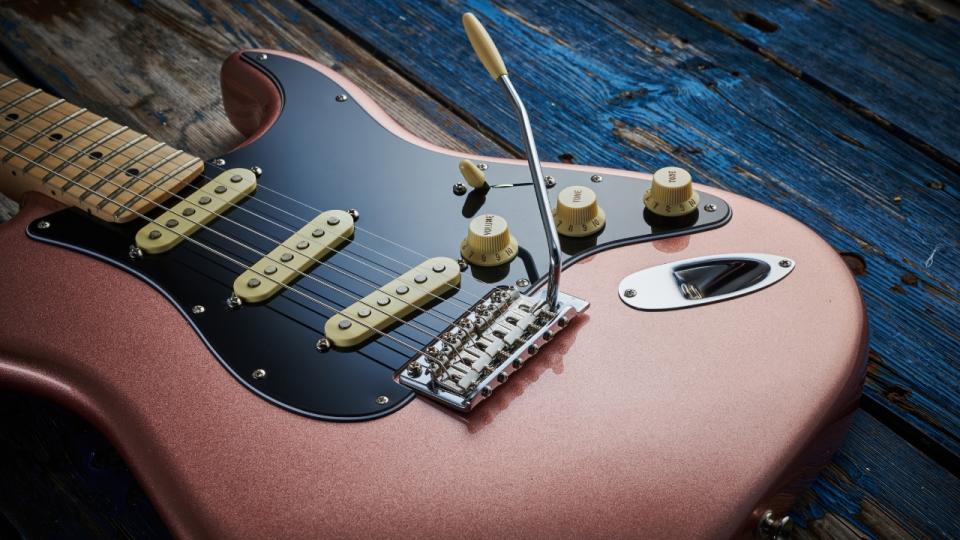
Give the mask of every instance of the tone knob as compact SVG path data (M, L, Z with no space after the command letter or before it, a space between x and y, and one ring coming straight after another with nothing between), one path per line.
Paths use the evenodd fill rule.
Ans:
M493 214L483 214L470 221L467 236L461 244L461 255L470 263L479 266L496 266L510 262L518 255L518 243L516 238L510 233L507 222L503 217Z
M666 167L658 170L654 173L651 187L644 196L644 203L647 209L660 216L671 217L683 216L696 210L699 203L699 195L693 188L690 174L686 170L676 167Z
M554 219L558 234L569 237L585 237L597 232L605 225L605 214L598 204L596 194L592 189L582 186L570 186L565 188L558 194L557 205L554 211Z

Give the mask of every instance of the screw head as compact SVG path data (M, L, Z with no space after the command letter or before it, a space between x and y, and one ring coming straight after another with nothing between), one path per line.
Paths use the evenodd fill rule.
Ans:
M265 53L261 53L257 55L257 60L260 61L264 61L268 59L268 55L264 54Z
M714 212L717 210L717 206L712 203L710 203L704 206L704 210L708 212Z
M242 306L242 300L234 294L230 294L232 295L226 300L227 307L231 309L236 309Z
M51 226L50 222L49 222L45 220L42 220L37 223L37 228L41 230L43 230L47 229Z
M783 259L779 261L779 266L785 268L789 268L792 264L791 260Z
M353 220L356 221L359 219L360 214L358 210L352 208L347 210L348 215L350 215Z
M532 344L528 347L527 352L528 354L533 355L537 354L538 351L539 353L539 348L536 344Z
M252 372L252 377L257 380L265 378L267 374L265 369L257 369Z
M338 102L345 102L348 100L348 96L344 94L338 94L334 99Z
M193 314L201 314L205 312L205 307L202 305L194 305L191 310Z
M408 376L415 377L419 377L423 372L422 366L416 362L407 367L407 372Z
M258 177L262 175L263 171L262 167L256 166L252 166L254 167L250 167L250 170Z
M476 167L482 171L484 171L488 169L488 165L485 163L478 163Z
M225 165L226 161L222 158L217 158L211 161L211 163L216 166L221 167Z
M331 349L331 344L329 340L325 337L321 337L316 344L316 349L320 352L326 352Z
M551 188L556 186L556 181L554 177L548 175L544 177L545 184L547 188Z
M530 283L529 279L525 278L521 278L516 281L516 285L519 287L526 287L530 285Z
M385 395L381 395L376 397L375 402L379 405L384 405L388 403L389 403L389 397Z
M603 177L601 175L595 174L590 177L591 181L595 183L599 183L603 181Z
M634 289L627 289L623 292L623 296L628 298L632 298L636 296L638 292Z
M462 196L462 195L466 194L467 190L466 186L462 183L458 182L458 183L454 184L452 189L454 194L458 196Z
M462 258L461 258L459 259L458 260L458 264L461 272L465 272L469 268L468 264L466 260Z
M141 249L135 245L131 245L129 248L128 253L129 258L133 260L142 259L143 257L143 253Z

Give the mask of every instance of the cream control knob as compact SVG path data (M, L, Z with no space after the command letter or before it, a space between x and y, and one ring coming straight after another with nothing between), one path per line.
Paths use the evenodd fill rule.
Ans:
M554 210L554 221L559 234L568 237L585 237L597 232L605 225L605 212L599 207L595 192L588 187L580 186L569 186L561 191L558 196L557 205Z
M693 188L690 174L686 170L676 167L666 167L658 170L654 173L651 187L644 196L644 203L647 209L660 216L671 217L683 216L696 210L699 203L699 195Z
M486 186L485 175L484 171L476 164L471 161L466 159L462 159L459 164L459 169L462 176L469 186L475 189L478 189Z
M470 263L479 266L495 266L511 262L518 254L518 243L516 238L510 233L507 222L503 217L493 214L482 214L472 220L469 225L467 236L461 244L461 255Z

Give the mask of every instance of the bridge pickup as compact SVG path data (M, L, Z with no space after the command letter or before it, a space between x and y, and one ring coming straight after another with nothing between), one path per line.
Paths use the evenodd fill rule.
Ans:
M445 256L429 259L368 295L329 319L325 325L326 338L333 344L340 347L348 347L360 344L388 328L410 313L458 285L460 281L460 271L458 262Z
M141 228L136 235L136 245L143 251L150 254L157 254L170 250L238 202L244 199L256 189L256 175L248 169L235 168L225 171L189 195L185 197L149 224Z
M399 377L401 383L430 398L460 411L469 411L507 380L512 372L518 370L549 341L567 327L569 323L590 305L585 301L560 292L558 309L549 311L545 289L532 296L525 296L512 287L497 287L491 291L436 339L406 364Z
M233 285L234 294L243 301L253 303L265 301L279 293L285 286L310 269L332 251L349 239L354 234L354 220L347 212L340 210L330 210L322 213L261 259L237 278Z

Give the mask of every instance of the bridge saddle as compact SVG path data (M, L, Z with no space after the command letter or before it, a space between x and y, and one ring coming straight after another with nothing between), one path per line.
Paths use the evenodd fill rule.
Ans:
M546 289L531 296L524 295L514 288L502 286L493 289L419 354L407 363L399 378L401 383L430 398L458 410L469 411L507 380L510 374L523 366L528 359L538 353L540 348L568 326L570 322L590 305L584 300L560 293L556 310L550 310Z

